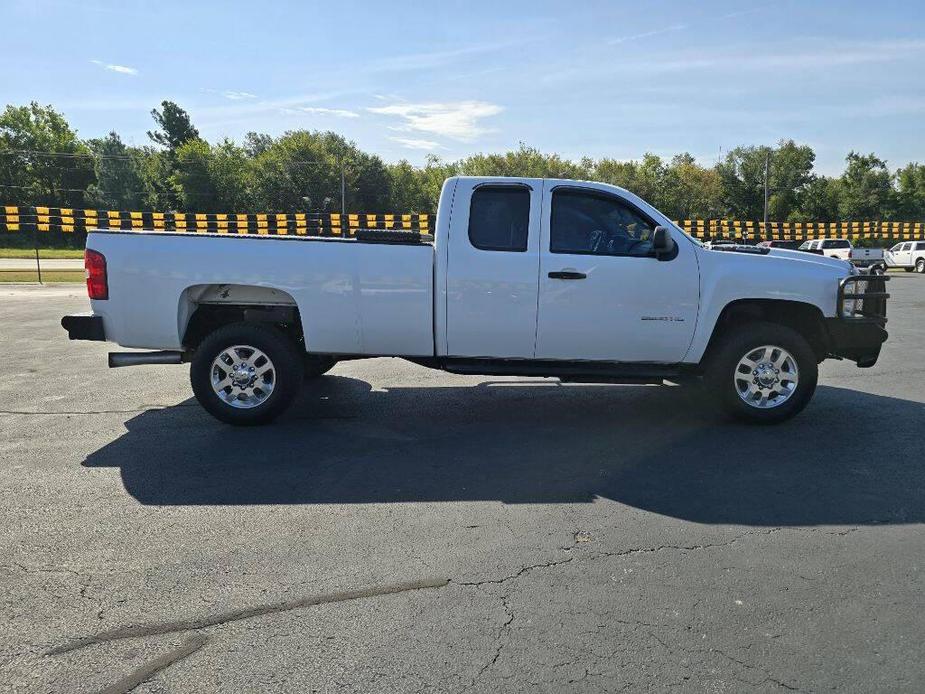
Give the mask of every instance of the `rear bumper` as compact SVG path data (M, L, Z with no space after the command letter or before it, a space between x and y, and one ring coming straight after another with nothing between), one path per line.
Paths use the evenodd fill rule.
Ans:
M61 323L62 327L67 331L70 340L106 341L106 339L102 316L91 313L81 313L62 316Z

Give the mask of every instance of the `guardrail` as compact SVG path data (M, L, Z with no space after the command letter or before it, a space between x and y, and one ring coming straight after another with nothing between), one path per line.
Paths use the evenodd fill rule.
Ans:
M120 211L62 208L5 206L0 209L0 232L35 231L43 233L79 233L94 229L165 231L230 234L340 236L353 236L358 228L389 229L430 233L432 215L421 213L278 213L236 214L165 212Z
M44 233L78 233L93 229L143 230L206 233L300 235L325 236L351 236L360 228L411 230L429 233L433 230L434 215L426 213L226 213L155 212L35 207L0 206L0 232L34 231ZM676 223L697 238L706 240L716 238L750 241L773 240L802 240L829 237L849 238L853 240L874 239L907 240L925 238L925 222L908 221L768 222L715 219L680 220Z
M689 233L699 239L711 239L718 238L748 241L777 240L798 241L832 237L855 240L869 239L912 240L925 238L925 223L909 221L850 221L816 222L760 222L736 220L717 220L682 220L675 222Z

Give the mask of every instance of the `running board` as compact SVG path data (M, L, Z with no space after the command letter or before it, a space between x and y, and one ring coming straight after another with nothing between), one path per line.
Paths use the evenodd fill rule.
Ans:
M507 360L485 359L447 358L430 361L424 365L435 366L451 373L465 375L525 376L530 377L556 377L564 382L587 383L661 383L664 379L672 380L686 374L684 370L677 365L643 364L624 363L513 359Z

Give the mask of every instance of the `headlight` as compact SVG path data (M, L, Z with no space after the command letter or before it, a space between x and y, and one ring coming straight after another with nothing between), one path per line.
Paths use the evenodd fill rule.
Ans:
M850 318L861 312L863 308L863 298L846 298L844 301L844 316ZM852 293L861 294L867 293L868 281L857 281L852 284ZM852 274L858 274L857 272Z

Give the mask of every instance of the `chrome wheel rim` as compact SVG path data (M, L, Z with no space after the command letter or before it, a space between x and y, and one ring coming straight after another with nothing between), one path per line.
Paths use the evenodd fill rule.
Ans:
M242 409L250 409L258 406L267 400L273 392L276 382L275 367L267 355L257 348L247 345L235 345L222 350L213 361L211 369L211 382L214 393L223 402L232 407Z
M769 409L780 406L792 397L799 383L799 373L795 358L786 350L780 346L766 345L749 350L739 361L734 374L734 384L740 399L750 406L759 409Z

